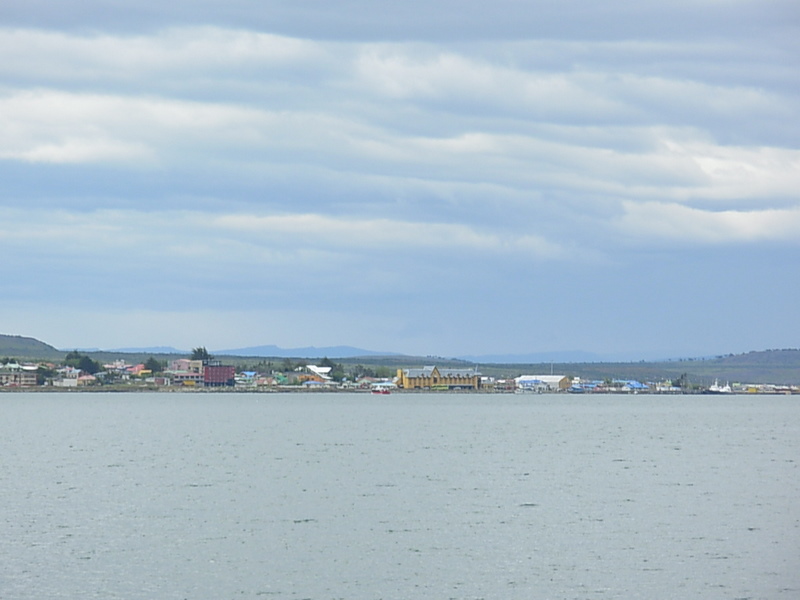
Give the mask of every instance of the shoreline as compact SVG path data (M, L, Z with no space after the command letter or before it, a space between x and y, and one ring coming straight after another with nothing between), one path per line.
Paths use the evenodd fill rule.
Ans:
M319 389L294 386L282 386L256 389L228 387L198 388L171 386L156 387L152 386L92 386L76 388L49 386L18 387L0 387L0 393L36 393L93 394L103 393L114 394L145 393L189 394L213 394L218 393L241 394L295 394L299 393L318 394L341 394L346 393L372 395L372 389L344 388L331 388ZM762 396L799 395L785 392L768 393L764 392L756 393L707 394L702 391L682 392L613 392L574 394L564 391L557 391L542 393L517 393L512 390L480 389L457 389L447 390L413 389L409 390L397 389L391 391L391 395L440 394L452 394L473 395L477 394L496 395L514 395L528 397L548 395L581 396L719 396L727 397L738 396Z

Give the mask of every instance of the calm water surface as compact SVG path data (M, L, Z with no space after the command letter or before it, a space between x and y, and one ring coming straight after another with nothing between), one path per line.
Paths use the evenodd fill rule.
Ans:
M4 599L228 599L266 597L297 599L611 599L800 599L800 399L788 397L524 396L489 395L209 394L12 394L0 394L0 597Z

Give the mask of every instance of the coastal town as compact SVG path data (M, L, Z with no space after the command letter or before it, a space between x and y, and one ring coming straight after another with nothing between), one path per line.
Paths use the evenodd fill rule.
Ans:
M641 381L608 377L601 380L588 380L574 375L530 373L508 378L499 378L482 375L478 367L454 368L433 365L398 369L391 375L367 368L346 370L326 358L319 365L301 360L297 365L287 359L278 365L266 364L266 369L240 369L208 356L203 348L191 358L180 358L164 363L152 358L143 363L130 364L123 358L102 365L77 352L68 354L63 363L7 360L0 364L0 390L104 391L247 391L251 392L346 391L388 394L394 392L463 392L545 394L558 393L583 394L800 394L800 386L763 383L719 382L704 386L692 384L685 378L657 381Z

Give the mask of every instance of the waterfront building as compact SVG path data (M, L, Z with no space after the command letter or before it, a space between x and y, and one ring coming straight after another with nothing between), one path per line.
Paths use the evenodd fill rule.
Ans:
M525 375L515 378L517 389L524 391L547 392L554 392L565 391L570 387L571 381L569 377L562 375Z
M33 386L37 385L37 373L36 369L28 369L16 363L8 363L0 367L0 386L22 387Z
M235 367L222 365L218 364L208 364L203 367L203 385L206 387L214 387L233 386L235 383Z
M426 366L422 368L398 369L396 385L404 389L430 389L434 390L461 389L479 389L481 384L481 374L474 368L465 369L441 368L434 366Z

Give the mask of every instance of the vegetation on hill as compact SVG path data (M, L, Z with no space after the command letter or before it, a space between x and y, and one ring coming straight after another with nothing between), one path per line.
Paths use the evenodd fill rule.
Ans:
M784 385L800 383L800 350L787 349L750 352L745 354L721 356L711 358L691 359L657 362L605 363L580 363L517 365L481 365L481 373L490 375L512 377L523 373L534 374L547 374L551 372L593 380L602 380L609 377L625 380L649 381L676 380L684 376L690 384L708 386L716 379L721 381L755 383L770 383Z
M63 357L65 354L54 347L35 339L36 338L0 334L0 355L18 357L22 359L52 359Z
M191 353L190 360L211 360L213 357L209 353L207 349L203 346L204 347L197 347L193 349Z
M102 365L98 362L92 359L87 355L82 354L76 350L67 354L64 360L65 364L89 374L93 374L97 373L102 369Z

